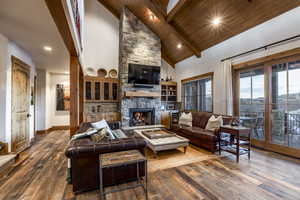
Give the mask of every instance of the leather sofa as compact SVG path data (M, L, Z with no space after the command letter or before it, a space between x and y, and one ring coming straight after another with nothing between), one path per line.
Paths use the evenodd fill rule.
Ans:
M108 153L121 151L134 150L138 150L143 153L146 146L145 141L141 137L134 135L128 135L128 138L102 141L101 143L96 143L91 140L91 138L84 138L76 140L70 142L64 154L70 159L71 163L71 180L73 187L73 192L79 193L91 190L99 189L99 155L104 153ZM105 168L103 171L104 176L103 181L104 186L109 186L126 182L136 180L136 170L137 170L135 165L126 165L128 166L113 168ZM90 123L83 123L80 127L76 134L81 133L85 131L91 127ZM140 174L144 176L144 163L141 163L140 167ZM117 129L119 125L113 124L109 124L112 129Z
M219 130L212 131L208 130L205 129L206 126L210 117L214 114L213 113L201 112L192 112L192 127L184 126L177 124L172 124L172 131L176 132L177 134L182 136L190 140L190 143L198 147L203 148L210 151L211 152L215 152L218 150L217 146L219 139ZM223 124L230 124L233 119L232 117L228 116L222 116L223 118Z

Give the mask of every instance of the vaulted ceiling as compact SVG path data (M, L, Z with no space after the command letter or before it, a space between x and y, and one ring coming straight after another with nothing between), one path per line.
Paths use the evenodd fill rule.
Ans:
M167 7L170 0L97 0L101 3L117 17L119 17L123 6L127 7L149 27L154 32L162 39L162 55L165 60L173 66L178 62L194 55L201 58L201 51L213 46L227 39L275 17L296 7L300 6L300 0L179 0L175 7L171 11L167 13ZM220 20L219 26L213 26L212 21L216 18ZM181 48L178 48L178 44L181 44Z

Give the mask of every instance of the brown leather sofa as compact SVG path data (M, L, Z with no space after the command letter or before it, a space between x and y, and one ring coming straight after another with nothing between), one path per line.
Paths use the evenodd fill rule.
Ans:
M206 130L205 128L209 119L213 114L212 113L202 112L192 112L192 127L182 126L178 124L173 124L172 127L172 131L176 132L177 134L189 139L191 144L192 144L201 148L203 148L212 152L216 152L217 151L217 147L219 135L219 130L214 131ZM223 116L223 124L230 124L233 118L229 116ZM219 115L214 115L217 116Z
M84 192L85 191L94 190L99 188L99 154L114 152L130 150L140 150L143 154L145 149L146 145L145 141L140 137L133 135L127 135L130 137L122 139L108 140L98 143L93 142L90 138L86 138L80 139L70 142L64 154L71 160L71 181L73 185L73 191L76 193ZM103 180L103 185L108 186L118 184L134 180L136 179L136 165L127 165L127 166L110 169L104 169L103 172L104 175ZM77 132L78 133L83 132L92 126L88 123L83 123ZM139 166L140 170L140 174L144 176L144 162ZM119 128L114 124L110 124L109 123L110 127Z

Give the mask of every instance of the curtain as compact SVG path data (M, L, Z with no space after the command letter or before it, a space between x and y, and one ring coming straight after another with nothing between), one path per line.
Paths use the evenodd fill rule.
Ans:
M214 73L214 113L226 115L233 115L233 98L232 77L232 62L231 60L227 60L223 62L216 69Z

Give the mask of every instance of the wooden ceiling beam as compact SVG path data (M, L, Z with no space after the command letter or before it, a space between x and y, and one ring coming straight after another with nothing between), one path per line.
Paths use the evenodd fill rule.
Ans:
M183 42L183 45L187 46L193 53L197 58L201 57L201 51L197 49L189 39L187 39L188 37L182 32L184 31L179 31L174 25L168 24L171 28L172 26L173 31L178 38Z
M71 56L78 56L77 53L75 45L75 41L73 39L71 30L68 23L67 16L66 16L63 4L61 0L45 0L47 6L53 19L62 38Z
M159 0L150 0L154 5L155 7L156 5L157 9L159 9L162 14L166 17L167 16L167 12L166 8L164 8L161 1Z
M170 26L172 26L172 28L176 31L177 37L181 39L181 40L186 42L185 45L188 46L189 49L193 52L196 57L201 57L201 51L196 48L192 43L191 41L186 38L189 38L188 35L185 34L184 30L183 30L174 23L169 23Z
M175 6L167 15L167 22L170 23L179 12L180 14L180 11L190 3L193 1L191 0L179 0L179 1Z
M168 25L169 31L170 29L183 44L184 45L190 49L196 57L201 57L201 52L198 48L194 46L192 41L189 40L185 35L185 38L182 34L182 32L179 32L174 26L170 24L166 21L165 17L160 11L152 2L151 0L146 0L148 3L148 7L162 22L162 23L166 24L167 27Z
M99 2L107 9L112 13L115 17L120 18L120 13L108 3L110 1L104 0L98 0L98 2Z
M175 64L177 64L167 55L166 50L163 50L161 54L162 58L171 66L174 68L175 68Z

